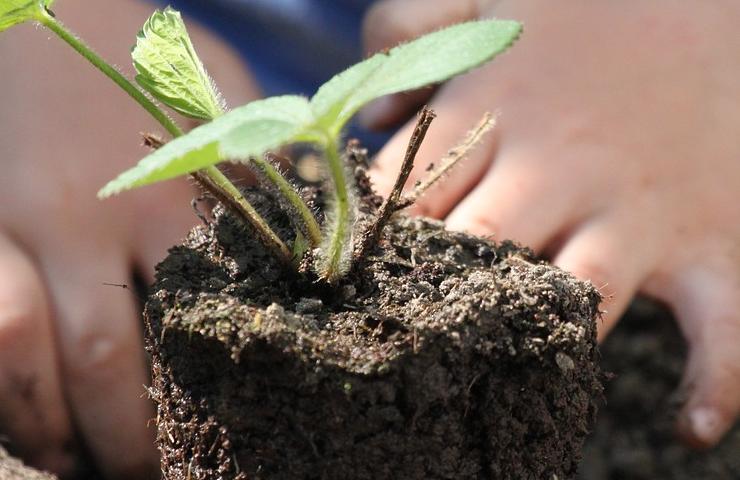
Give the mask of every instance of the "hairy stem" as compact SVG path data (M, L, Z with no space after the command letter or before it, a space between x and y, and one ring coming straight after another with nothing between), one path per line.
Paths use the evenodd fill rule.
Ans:
M254 228L263 244L269 249L281 260L289 263L292 258L292 252L270 227L264 219L242 195L230 180L215 166L211 166L192 174L193 178L210 193L233 211L239 212L240 216L245 217Z
M320 274L329 282L337 281L350 268L345 260L350 249L351 209L348 187L350 183L340 156L335 139L329 138L325 144L325 152L334 188L333 211L327 226L328 230L325 235L325 245L323 249L323 256Z
M321 229L313 214L309 208L296 190L291 184L269 160L269 154L267 159L259 158L255 157L250 160L266 179L274 185L282 196L286 199L298 215L303 224L301 229L308 239L312 247L317 247L321 241Z
M93 50L48 12L44 12L37 19L44 27L48 28L115 83L142 107L174 137L182 136L184 132L176 123L138 88L116 69L108 63ZM212 166L191 174L197 182L254 227L263 243L282 260L289 262L292 256L290 251L281 239L277 236L264 219L243 196L228 178L214 166Z

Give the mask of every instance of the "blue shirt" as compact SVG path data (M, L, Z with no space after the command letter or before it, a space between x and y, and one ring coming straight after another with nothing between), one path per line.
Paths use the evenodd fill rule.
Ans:
M362 19L372 0L170 0L173 7L197 19L218 33L245 57L258 81L267 95L290 93L312 94L322 83L338 72L362 58L362 49L360 41L360 30Z
M254 75L267 96L290 93L311 96L320 85L337 73L363 58L361 39L361 26L364 15L374 0L170 0L169 4L186 14L194 17L220 35L246 59ZM359 138L372 150L379 148L388 138L388 134L374 134L351 124L348 135Z

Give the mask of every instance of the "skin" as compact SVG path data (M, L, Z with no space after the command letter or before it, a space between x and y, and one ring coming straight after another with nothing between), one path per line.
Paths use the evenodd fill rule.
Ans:
M638 1L572 0L555 8L546 0L486 1L439 0L431 10L425 0L380 1L365 21L368 50L373 51L452 22L489 14L524 20L527 32L517 48L491 65L445 85L431 103L439 115L420 154L419 166L410 184L488 110L501 112L498 128L465 164L417 205L416 212L446 218L451 227L500 238L511 237L529 245L585 279L593 281L608 296L601 337L609 331L631 297L639 291L671 305L692 348L684 385L690 397L681 416L681 432L697 447L716 443L740 409L740 326L736 312L740 311L740 198L740 148L733 127L740 122L738 38L734 31L740 8L730 0L707 2ZM143 396L146 377L136 299L130 291L102 285L106 282L130 284L134 269L150 277L152 267L195 221L188 205L195 191L184 181L168 182L102 202L95 199L97 189L144 154L136 131L160 131L147 115L69 49L30 25L4 32L0 44L0 104L0 203L0 371L0 429L18 453L43 468L69 475L78 460L82 440L108 478L144 478L157 472L152 430L145 427L154 414ZM66 0L58 5L57 14L115 64L129 66L128 47L152 9L127 0ZM190 29L208 69L235 106L258 96L241 63L221 45ZM365 112L365 121L379 127L409 116L409 107L429 97L425 92L393 98ZM380 188L390 187L411 128L406 126L379 156L375 177ZM100 21L110 11L115 22Z
M134 270L151 279L153 267L196 221L189 204L196 192L187 181L172 181L102 202L96 199L96 190L145 154L138 131L163 132L142 109L59 40L31 25L23 25L3 33L0 46L2 88L0 92L0 154L3 170L0 180L0 329L0 430L16 452L35 465L67 476L76 469L82 441L108 478L158 478L158 457L153 444L154 430L146 426L155 415L143 387L148 384L142 340L139 301L131 290L103 285L107 282L131 285ZM128 0L64 0L55 9L56 15L132 78L128 49L153 7ZM233 105L257 98L258 91L235 54L194 26L190 31L208 69Z
M368 51L375 51L458 20L492 16L522 20L525 33L515 48L489 65L445 84L430 101L437 114L408 185L423 175L427 164L441 158L486 111L500 112L498 127L467 160L416 205L415 213L446 219L449 228L520 241L551 259L557 265L592 283L606 295L600 340L608 334L635 294L640 293L667 304L674 312L691 349L682 387L688 399L678 419L678 430L691 445L704 448L715 444L734 422L740 409L740 190L740 144L737 140L740 106L740 38L735 31L740 15L738 2L716 0L709 2L571 0L554 7L549 0L443 0L430 10L425 0L388 0L377 3L365 19L365 35ZM414 121L409 122L378 155L373 178L386 193L394 181ZM379 128L404 119L425 95L418 93L388 98L364 112L364 123Z

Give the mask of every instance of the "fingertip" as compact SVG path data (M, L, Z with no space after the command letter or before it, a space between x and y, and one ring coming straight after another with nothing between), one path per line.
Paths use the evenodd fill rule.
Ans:
M677 425L677 431L682 440L689 446L696 449L706 449L710 448L718 443L730 427L732 422L729 420L716 409L711 407L700 406L685 409L679 417Z
M681 389L685 391L687 399L677 419L676 427L679 437L689 446L699 449L711 448L719 442L732 427L740 411L740 351L737 346L740 335L740 320L737 315L738 307L738 285L735 273L698 264L686 269L672 273L662 299L674 309L678 322L689 345L689 355L686 365Z

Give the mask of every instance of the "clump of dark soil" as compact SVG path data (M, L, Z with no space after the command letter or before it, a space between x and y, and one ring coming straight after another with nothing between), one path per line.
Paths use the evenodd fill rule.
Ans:
M386 228L383 242L372 247L357 268L339 284L329 285L308 274L298 275L281 269L242 226L217 207L213 219L197 229L158 266L157 281L146 308L147 346L153 365L152 396L158 407L158 440L165 479L538 479L573 478L583 441L592 424L602 392L595 342L595 324L600 296L593 287L532 258L529 252L508 243L498 245L483 239L445 231L441 223L396 216ZM252 193L249 198L284 238L290 238L290 223L273 206L277 203L263 193ZM358 162L355 169L362 199L359 225L369 225L379 205ZM321 190L314 190L312 200L321 205Z
M594 433L587 440L579 478L586 480L740 480L740 424L736 426L715 449L707 451L694 451L681 444L675 436L674 428L676 416L683 399L677 390L685 364L687 351L685 343L675 323L666 311L644 301L636 303L602 347L602 369L615 373L615 378L606 385L607 404L600 411Z
M524 250L446 231L438 223L401 218L390 226L386 241L359 273L334 288L284 275L229 217L220 213L210 226L197 228L158 268L158 282L146 310L149 349L153 362L153 397L158 405L158 438L166 479L242 478L289 479L569 478L575 473L581 445L595 415L601 387L594 342L599 294L591 287L554 268L533 261Z
M47 473L36 470L26 466L19 460L12 457L0 445L0 480L56 480L57 477Z

